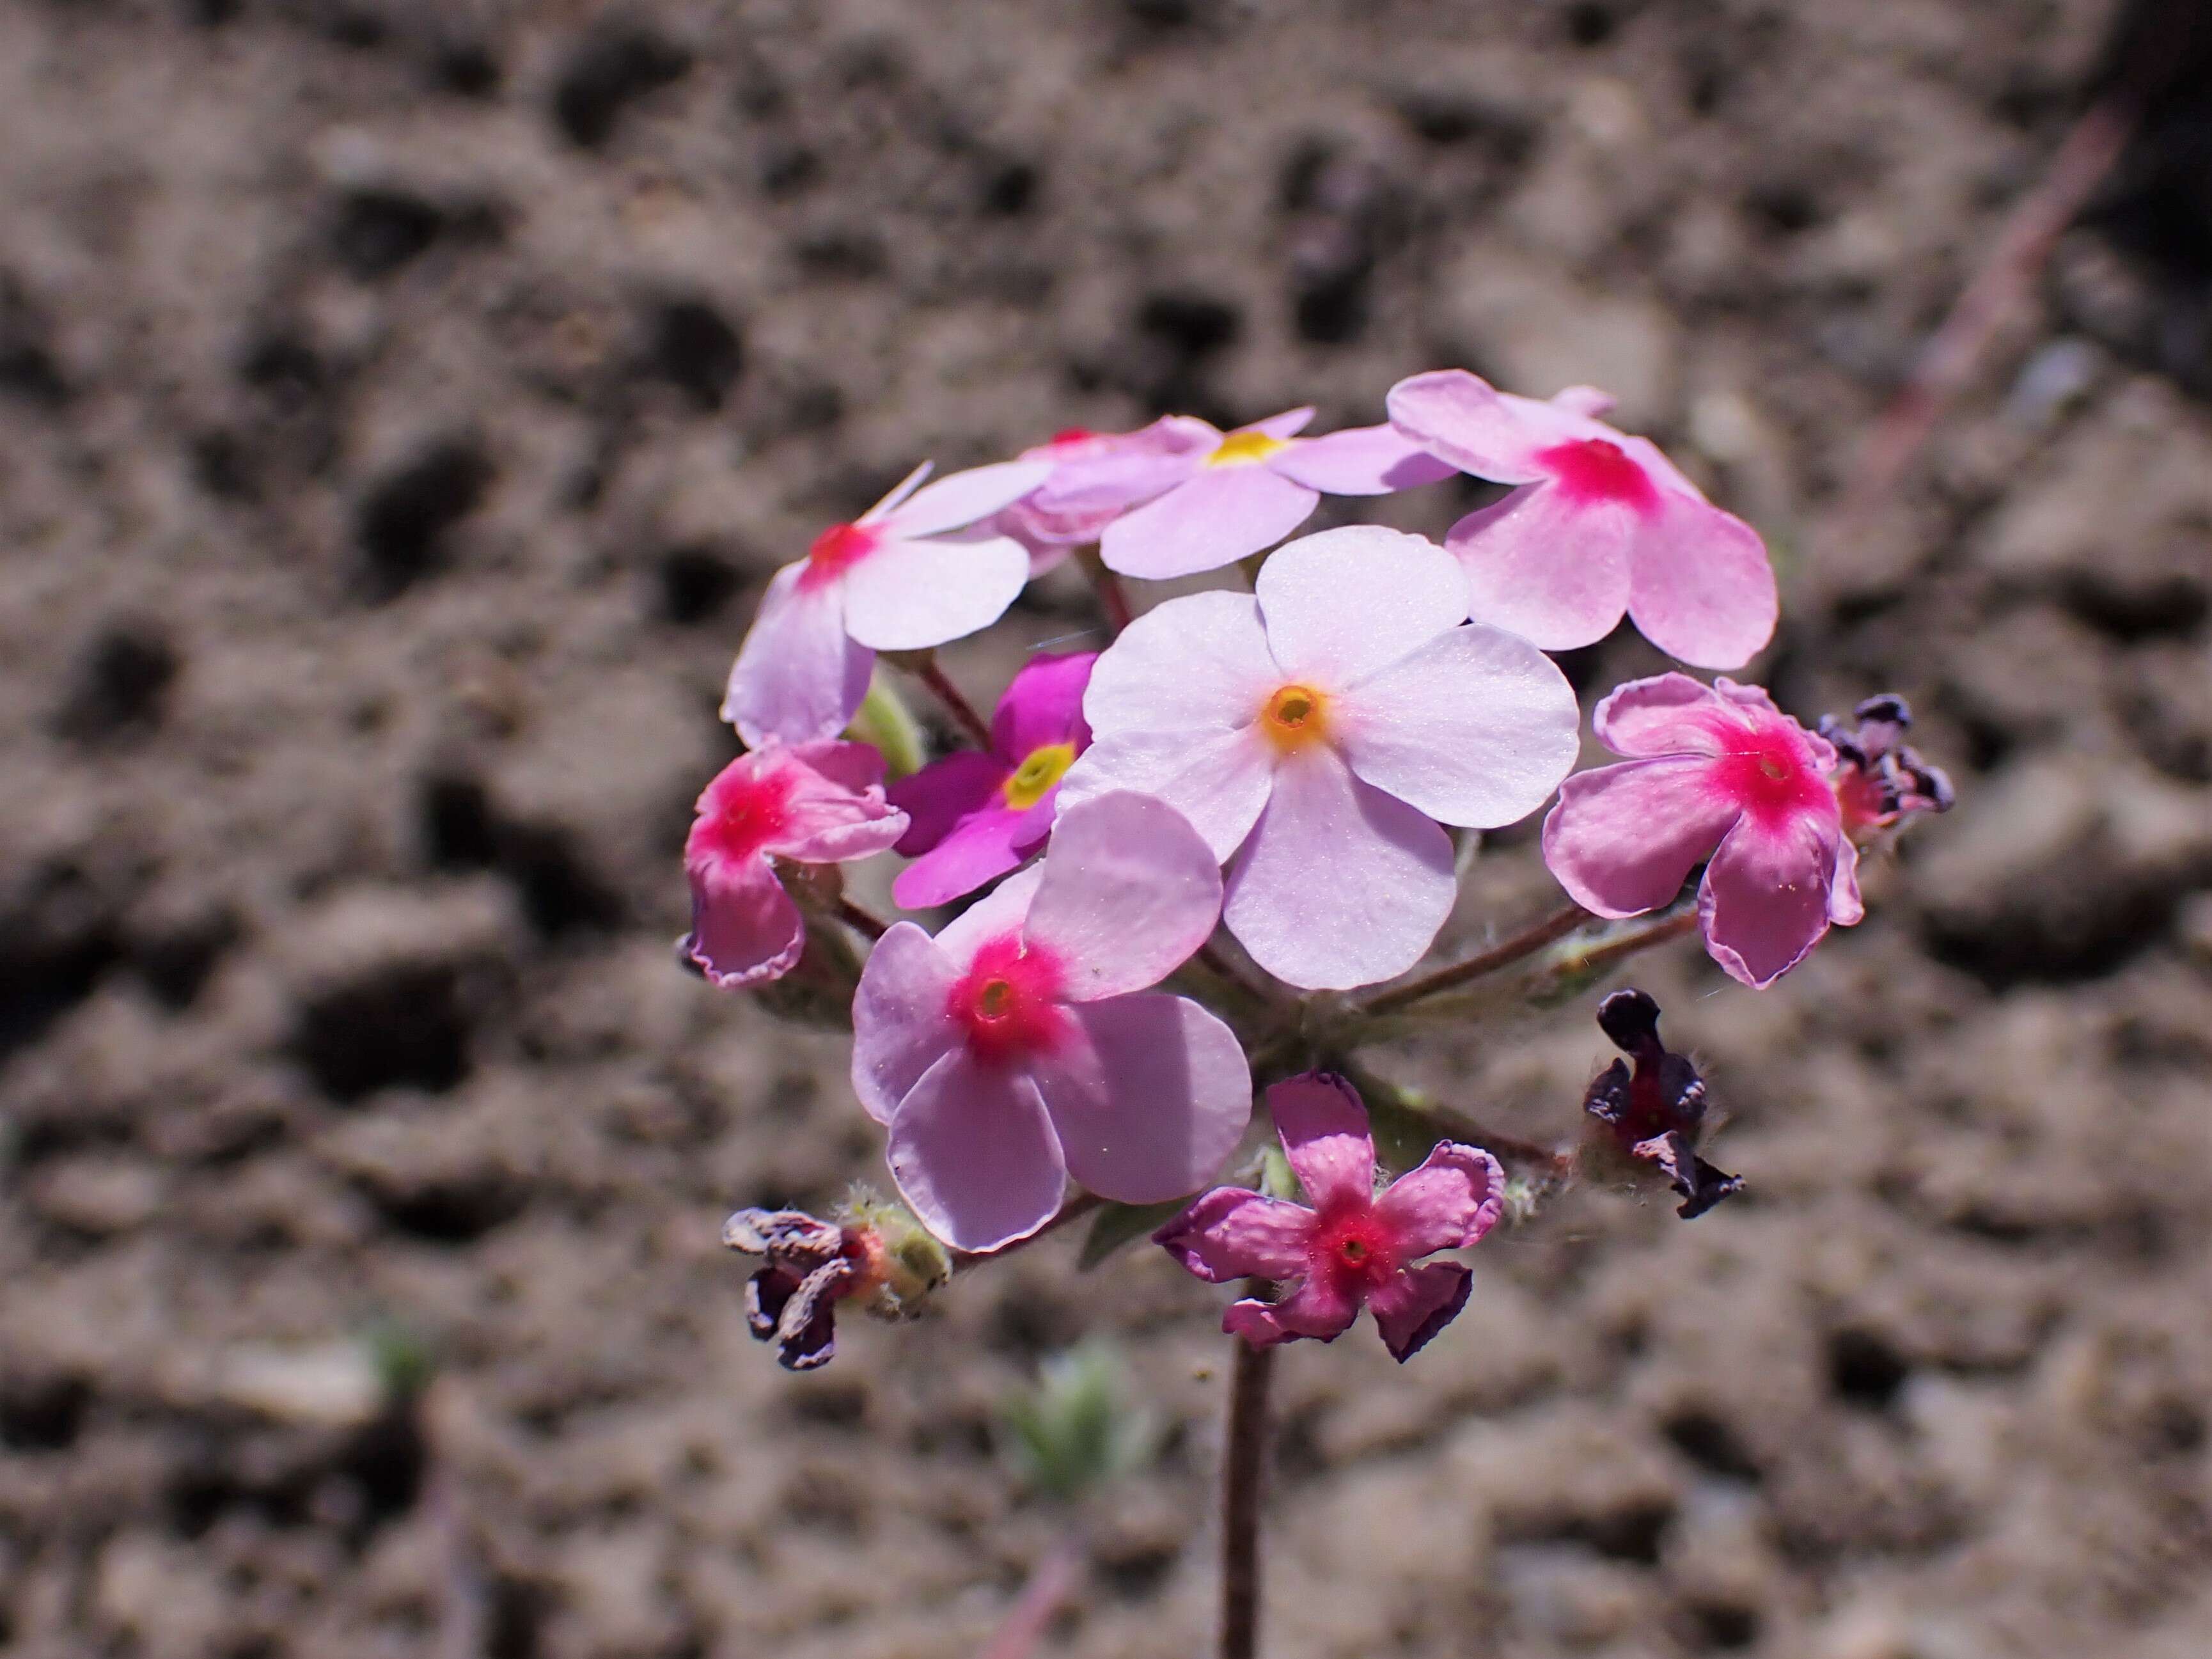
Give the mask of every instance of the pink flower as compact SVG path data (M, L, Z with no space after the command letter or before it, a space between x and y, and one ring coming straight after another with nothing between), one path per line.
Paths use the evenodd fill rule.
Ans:
M1566 781L1542 831L1545 861L1569 895L1595 915L1613 918L1639 914L1670 902L1693 867L1710 859L1698 892L1698 918L1710 953L1726 972L1747 985L1762 988L1802 959L1832 923L1852 926L1863 915L1855 878L1856 861L1829 778L1838 758L1831 744L1778 711L1764 691L1721 678L1711 688L1677 672L1620 685L1599 703L1592 720L1598 738L1627 762L1577 774Z
M866 694L875 651L925 649L973 633L998 620L1030 579L1029 552L1003 534L947 538L993 515L1036 487L1051 471L1048 463L1014 461L955 473L921 488L929 469L926 462L854 523L833 526L817 538L805 558L781 568L771 580L753 625L731 670L722 714L754 747L773 738L795 743L833 737L847 726Z
M1183 997L1147 991L1204 944L1218 917L1221 890L1214 858L1192 829L1160 801L1120 793L1062 812L1042 862L1012 877L933 939L912 922L892 927L871 956L854 1000L854 1085L866 1109L888 1127L890 1169L908 1204L931 1231L959 1249L988 1251L1035 1231L1055 1212L1068 1175L1099 1196L1134 1204L1162 1201L1194 1190L1220 1164L1244 1131L1251 1107L1249 1071L1236 1037L1215 1016Z
M890 800L909 815L910 825L895 850L916 860L895 880L892 896L905 909L929 908L967 894L1017 866L1045 840L1051 828L1060 779L1091 739L1080 705L1097 653L1035 656L1011 682L993 717L990 751L954 751L890 787Z
M1125 459L1112 468L1074 471L1064 484L1058 476L1039 493L1040 500L1066 507L1080 501L1117 510L1100 537L1100 554L1108 568L1134 577L1163 580L1216 569L1272 545L1294 532L1314 511L1322 494L1377 495L1449 477L1452 470L1388 426L1345 429L1315 440L1296 437L1315 412L1303 407L1225 434L1191 417L1175 417L1175 443L1152 455Z
M1428 373L1399 382L1388 396L1389 416L1400 431L1461 469L1485 479L1519 486L1500 501L1459 520L1446 540L1469 574L1472 616L1522 635L1549 651L1580 647L1603 638L1626 613L1651 643L1685 662L1711 668L1739 667L1769 641L1778 611L1776 584L1760 537L1745 522L1714 507L1648 440L1623 434L1597 420L1612 399L1588 387L1570 388L1548 403L1500 392L1462 369Z
M887 804L882 785L884 764L876 750L858 743L818 742L791 746L772 744L733 760L701 793L685 848L685 866L692 893L693 927L681 948L715 985L732 988L763 983L781 976L799 961L805 942L800 912L778 879L771 859L805 863L843 862L890 849L907 830L907 816Z
M1472 1279L1468 1268L1456 1263L1413 1264L1438 1251L1474 1246L1496 1224L1503 1208L1503 1171L1487 1152L1449 1141L1437 1146L1422 1164L1376 1194L1374 1151L1364 1107L1349 1084L1333 1074L1310 1073L1270 1087L1266 1097L1287 1158L1311 1202L1311 1208L1226 1186L1207 1193L1153 1237L1190 1273L1212 1283L1251 1277L1283 1282L1290 1292L1274 1304L1241 1300L1226 1310L1222 1328L1260 1348L1300 1337L1330 1341L1350 1328L1363 1304L1370 1307L1386 1347L1402 1364L1449 1322L1465 1304Z
M1206 422L1188 417L1165 416L1137 431L1105 434L1075 428L1060 433L1047 443L1023 452L1019 460L1050 462L1054 471L1042 484L996 516L993 528L1023 543L1030 551L1033 574L1039 574L1060 562L1075 548L1097 542L1114 519L1165 486L1154 480L1180 474L1173 465L1188 457L1200 459L1219 441L1220 434Z
M1214 592L1171 599L1135 621L1098 659L1084 705L1096 739L1063 784L1062 808L1110 789L1158 795L1182 813L1230 867L1224 922L1262 968L1294 986L1340 989L1393 976L1419 960L1449 915L1456 892L1452 843L1442 823L1492 828L1535 811L1571 768L1578 752L1577 700L1559 672L1530 643L1492 627L1463 624L1466 583L1455 560L1423 538L1378 527L1347 527L1300 538L1270 556L1251 594Z
M1848 726L1833 715L1821 718L1819 733L1837 750L1840 763L1832 779L1846 830L1855 844L1862 846L1917 813L1948 811L1955 798L1948 775L1901 740L1912 719L1906 700L1892 693L1862 701L1854 712L1855 726Z

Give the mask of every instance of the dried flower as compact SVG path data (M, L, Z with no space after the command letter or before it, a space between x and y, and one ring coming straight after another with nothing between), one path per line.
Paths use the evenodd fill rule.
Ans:
M1583 1108L1605 1130L1620 1153L1662 1174L1683 1200L1676 1212L1683 1219L1693 1218L1742 1189L1741 1178L1721 1170L1695 1153L1705 1109L1705 1085L1687 1057L1665 1050L1658 1036L1659 1006L1648 994L1632 988L1613 992L1601 1002L1596 1018L1607 1036L1633 1059L1633 1066L1617 1059L1590 1084Z
M1863 701L1854 711L1855 726L1848 726L1836 715L1823 716L1819 733L1835 748L1840 761L1833 779L1845 831L1861 846L1916 813L1948 811L1955 797L1948 775L1900 740L1912 721L1909 706L1902 696L1885 693Z

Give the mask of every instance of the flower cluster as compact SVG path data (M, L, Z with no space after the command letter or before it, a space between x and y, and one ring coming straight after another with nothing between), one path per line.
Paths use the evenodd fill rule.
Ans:
M1830 927L1859 921L1858 850L1913 815L1949 806L1949 782L1903 743L1905 702L1886 696L1808 731L1756 685L1671 672L1620 684L1595 702L1590 732L1615 760L1582 770L1582 710L1552 653L1595 644L1626 618L1656 647L1690 667L1738 672L1769 642L1778 587L1758 532L1714 504L1650 441L1607 426L1606 395L1579 386L1539 402L1449 369L1400 381L1380 423L1308 435L1304 407L1231 430L1174 414L1129 433L1064 432L1006 460L928 481L928 465L775 574L730 673L723 710L747 748L702 794L686 853L694 920L683 951L717 986L757 988L799 967L850 994L854 1091L885 1133L890 1176L919 1225L969 1258L1006 1249L1071 1212L1070 1184L1111 1207L1174 1204L1234 1171L1158 1231L1158 1242L1196 1275L1279 1285L1231 1308L1226 1327L1255 1345L1340 1334L1364 1304L1401 1360L1436 1335L1467 1298L1468 1268L1424 1258L1473 1244L1500 1218L1508 1186L1494 1157L1404 1099L1363 1099L1334 1070L1475 975L1516 967L1533 996L1586 984L1593 969L1693 927L1727 975L1764 988L1803 960ZM1693 1215L1736 1188L1697 1155L1704 1085L1657 1041L1656 1004L1623 992L1600 1015L1628 1055L1591 1086L1588 1114L1625 1158L1662 1173ZM732 1241L769 1259L755 1282L756 1325L799 1364L826 1353L829 1305L876 1282L863 1235L787 1213L745 1215ZM1448 924L1480 834L1528 820L1546 809L1540 850L1573 908L1480 957L1359 997L1419 968ZM1094 648L1034 655L1006 687L987 725L944 674L933 650L998 623L1032 578L1077 557L1111 627ZM1364 525L1297 536L1324 496L1376 496L1464 475L1503 489L1436 540ZM970 744L888 770L855 716L895 696L878 656L927 684ZM904 857L889 895L923 921L879 921L848 897L836 866L889 850ZM1255 1072L1301 1205L1251 1129ZM1176 595L1133 605L1122 580L1185 581ZM1379 1192L1371 1108L1401 1177Z

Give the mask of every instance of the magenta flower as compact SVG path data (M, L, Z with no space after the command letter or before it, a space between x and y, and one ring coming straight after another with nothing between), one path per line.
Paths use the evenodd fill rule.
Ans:
M1042 574L1078 547L1097 542L1114 519L1164 487L1155 483L1183 458L1202 459L1218 442L1220 434L1203 421L1170 415L1128 434L1098 434L1080 428L1064 430L1045 444L1024 451L1019 460L1048 462L1054 470L1042 484L995 516L991 527L1023 543L1030 551L1033 574Z
M1098 659L1084 704L1096 740L1063 784L1062 807L1112 789L1156 794L1183 813L1230 869L1224 921L1259 964L1291 985L1343 989L1395 975L1420 959L1449 915L1456 892L1452 842L1439 823L1483 828L1509 823L1538 809L1578 755L1578 707L1565 678L1532 644L1492 627L1462 624L1466 587L1456 562L1424 538L1377 527L1346 527L1298 539L1270 556L1251 594L1213 592L1171 599L1134 622Z
M854 1000L854 1085L865 1109L889 1127L890 1167L908 1204L930 1230L958 1249L985 1252L1037 1231L1060 1206L1067 1176L1106 1199L1149 1204L1192 1192L1212 1173L1242 1136L1251 1110L1249 1068L1233 1034L1213 1015L1184 997L1147 991L1204 944L1219 913L1219 872L1204 842L1164 803L1118 793L1063 811L1040 865L1013 876L933 938L910 922L892 927L871 956Z
M1038 492L1040 500L1064 510L1082 503L1116 509L1100 536L1100 554L1109 568L1139 578L1163 580L1216 569L1272 545L1294 532L1312 514L1322 495L1374 495L1444 478L1454 470L1387 425L1346 429L1314 440L1297 437L1315 411L1303 407L1227 433L1190 417L1175 417L1172 445L1164 441L1158 453L1119 459L1111 467L1074 469L1064 484L1058 476Z
M994 515L1037 486L1051 471L1044 462L1012 462L957 472L923 487L927 462L857 520L822 532L805 556L775 573L730 672L722 714L753 747L775 738L795 744L832 737L845 728L865 697L875 651L925 649L973 633L998 620L1030 579L1030 554L1006 535L951 536Z
M1437 1145L1421 1165L1376 1194L1374 1151L1364 1107L1349 1084L1334 1075L1310 1073L1271 1086L1266 1097L1286 1157L1312 1207L1267 1198L1245 1188L1222 1187L1207 1193L1153 1237L1189 1272L1212 1283L1246 1277L1279 1281L1288 1291L1276 1304L1242 1299L1225 1311L1222 1328L1259 1348L1300 1337L1330 1341L1350 1328L1362 1305L1369 1306L1392 1357L1404 1363L1455 1316L1467 1301L1472 1274L1460 1263L1414 1264L1436 1252L1474 1245L1496 1224L1503 1208L1504 1178L1495 1158L1481 1149L1451 1142Z
M1620 685L1599 703L1592 720L1597 737L1626 762L1569 777L1542 830L1545 862L1571 897L1598 915L1623 918L1669 903L1693 867L1709 860L1698 893L1698 919L1709 951L1724 970L1745 984L1762 988L1802 960L1832 924L1852 926L1863 915L1856 881L1856 853L1846 834L1830 776L1838 762L1833 746L1778 711L1763 690L1720 678L1710 688L1683 674L1669 673Z
M1626 613L1649 641L1680 660L1710 668L1739 667L1768 641L1778 616L1778 590L1763 543L1748 524L1714 507L1648 440L1623 434L1595 419L1612 401L1589 387L1570 388L1548 403L1499 392L1466 370L1443 370L1414 376L1392 387L1387 404L1395 426L1439 457L1480 477L1518 487L1501 501L1459 520L1445 542L1468 570L1472 615L1557 651L1602 639Z
M693 925L681 948L714 984L730 989L778 979L798 963L805 942L803 917L776 875L772 859L808 863L844 862L890 849L907 830L907 815L886 803L880 754L865 744L819 742L792 746L773 744L741 756L723 769L699 797L684 855L692 894Z
M1045 840L1051 828L1060 779L1091 740L1080 706L1097 653L1035 656L1013 678L994 714L990 751L956 750L890 787L890 799L909 815L910 825L894 849L915 860L893 884L893 898L910 910L939 905L975 890L1017 866Z

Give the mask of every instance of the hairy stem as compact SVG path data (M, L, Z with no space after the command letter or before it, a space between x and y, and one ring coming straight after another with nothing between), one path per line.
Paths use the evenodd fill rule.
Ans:
M1219 1659L1255 1659L1261 1589L1260 1528L1269 1435L1269 1392L1275 1351L1234 1338L1226 1449L1222 1480L1223 1559ZM1269 1287L1255 1283L1250 1293L1265 1296Z
M837 915L844 921L872 939L878 939L888 931L889 924L841 893L837 903Z
M945 672L933 653L927 656L913 670L965 734L979 748L988 751L992 741L989 726Z
M1696 929L1698 916L1694 904L1646 921L1643 925L1616 933L1582 950L1562 954L1551 970L1555 977L1595 975L1632 955L1682 937Z
M1476 956L1378 994L1359 1005L1361 1011L1371 1016L1395 1012L1425 999L1455 988L1516 963L1561 938L1591 919L1589 912L1571 902L1565 908Z
M1133 620L1133 610L1117 575L1105 566L1096 545L1081 549L1078 558L1096 593L1113 635L1117 635Z

